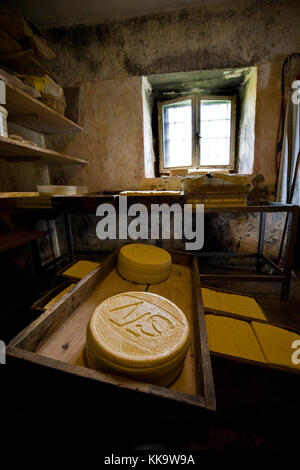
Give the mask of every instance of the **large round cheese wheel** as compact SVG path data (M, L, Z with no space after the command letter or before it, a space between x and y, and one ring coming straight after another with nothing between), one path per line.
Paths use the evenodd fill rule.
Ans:
M155 246L140 244L131 244L121 247L118 258L118 273L125 279L134 282L144 284L152 284L161 282L168 278L170 274L172 265L171 256L167 251Z
M181 370L187 351L189 339L189 325L185 314L172 302L158 295L146 292L128 292L113 296L100 304L91 316L87 330L85 354L89 367L120 375L124 375L139 381L149 382L161 385L168 385L174 380Z

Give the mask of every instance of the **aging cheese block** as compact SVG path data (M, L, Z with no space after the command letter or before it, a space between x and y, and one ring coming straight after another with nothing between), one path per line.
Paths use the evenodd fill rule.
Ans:
M224 316L215 315L205 314L208 342L210 351L246 359L262 362L266 362L260 346L250 325L245 321L243 321Z
M119 253L118 260L118 272L123 278L129 281L144 284L153 284L161 282L168 278L170 274L172 265L171 256L167 251L155 246L140 244L130 244L122 247Z
M97 262L82 260L81 260L72 265L72 266L62 273L64 276L73 277L78 279L82 279L95 269L95 268L99 266L99 263Z
M43 307L46 309L48 309L53 305L66 293L76 285L72 283L53 298Z
M284 365L289 367L300 368L300 364L294 364L292 361L292 355L295 350L291 347L295 340L300 340L300 336L296 333L287 330L282 328L271 325L258 322L252 322L252 327L268 362L279 365Z
M168 385L174 380L181 370L189 344L189 325L185 314L172 302L158 295L146 292L128 292L113 296L100 304L91 317L88 325L85 352L87 364L92 368L129 377L135 380L149 382L161 385Z
M262 319L267 320L262 310L254 298L243 295L236 294L218 291L213 290L215 289L201 288L203 303L204 308L233 314L238 315L250 317L258 319Z

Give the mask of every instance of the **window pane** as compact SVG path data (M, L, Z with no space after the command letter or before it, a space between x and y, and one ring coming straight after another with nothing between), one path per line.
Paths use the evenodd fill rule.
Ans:
M186 166L192 166L192 99L187 100L162 106L163 128L163 144L164 166L166 168Z
M200 142L200 164L204 166L219 165L228 165L230 162L230 148L231 126L231 100L200 100L200 133L201 137Z

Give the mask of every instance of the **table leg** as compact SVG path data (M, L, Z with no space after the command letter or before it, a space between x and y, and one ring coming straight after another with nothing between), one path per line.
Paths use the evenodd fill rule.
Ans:
M259 234L258 248L257 255L257 260L256 269L258 273L260 270L260 255L262 255L264 251L265 232L266 226L266 213L261 211L260 215Z
M71 220L71 218L70 214L66 213L64 214L66 231L68 246L70 257L70 262L73 262L74 260L74 259L73 238Z
M292 271L294 261L294 257L296 241L297 229L299 209L297 206L294 206L291 212L288 213L288 220L287 227L288 227L285 253L284 262L284 272L285 278L282 282L281 295L281 300L287 300L289 296L290 285L291 281Z
M41 262L39 249L38 242L37 240L34 240L30 242L30 250L31 248L32 259L35 271L35 277L38 279L41 274L42 267L41 266Z

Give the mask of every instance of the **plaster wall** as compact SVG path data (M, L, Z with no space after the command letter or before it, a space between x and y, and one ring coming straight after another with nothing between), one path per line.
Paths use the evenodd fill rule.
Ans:
M105 80L114 78L127 83L128 77L133 77L151 74L254 65L258 66L255 137L254 176L258 173L263 175L265 188L271 198L273 196L276 177L275 151L280 105L280 87L282 62L287 55L300 49L299 21L300 17L300 3L296 0L254 0L240 1L236 0L189 9L103 23L96 25L84 25L67 28L50 29L46 32L51 45L57 52L57 57L51 66L65 86L96 79ZM115 145L112 141L108 143L107 134L103 128L103 136L95 135L99 130L95 124L95 133L93 138L98 139L98 157L100 161L106 152L108 161L115 153L108 148ZM143 151L137 156L138 146L129 165L131 174L137 176L142 174L140 164L143 160ZM102 183L107 184L107 176L111 181L111 187L117 181L113 170L108 173L104 170L99 178L99 191ZM102 84L107 93L102 104L102 108L118 94L118 90ZM131 178L125 178L119 170L119 185L123 187L123 183L126 179L130 188ZM85 155L85 148L78 149L77 154ZM100 123L100 118L95 113L95 118ZM125 146L129 143L124 140L121 145ZM99 110L99 115L103 115L104 111ZM141 136L137 135L137 140L141 141ZM126 177L130 173L126 169Z

